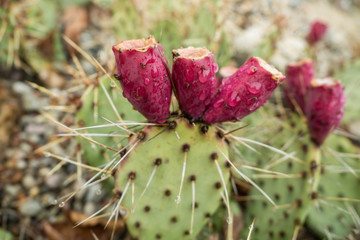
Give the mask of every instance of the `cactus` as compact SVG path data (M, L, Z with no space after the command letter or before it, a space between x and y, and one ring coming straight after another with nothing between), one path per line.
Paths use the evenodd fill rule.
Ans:
M249 194L245 216L245 226L249 226L255 218L255 225L254 230L251 235L251 239L295 239L301 226L305 219L310 208L314 201L311 197L316 188L319 170L313 157L316 152L303 130L305 125L295 115L293 121L298 123L296 127L292 126L290 122L284 122L278 119L264 124L263 129L274 129L275 131L262 134L261 140L266 142L270 141L272 147L278 148L290 153L297 153L292 158L275 156L271 155L271 150L265 148L255 149L261 154L257 154L250 150L243 147L240 150L242 156L240 163L244 164L248 161L257 159L256 166L258 168L281 174L277 175L273 175L266 173L262 173L255 175L256 182L270 197L274 199L276 205L271 205L264 197L260 196L257 190L252 188ZM248 232L244 230L243 237L247 236ZM259 118L255 115L251 118ZM295 141L290 143L286 141ZM320 161L318 157L316 161Z
M358 173L356 171L360 166L358 159L352 159L351 156L359 156L359 149L356 149L350 141L344 137L333 135L325 142L326 148L323 155L324 170L319 183L318 192L320 196L318 200L315 204L309 211L309 215L306 221L306 225L317 234L323 238L328 238L351 239L351 234L355 238L356 231L352 232L353 229L359 229L359 223L357 219L360 212L360 194L357 190L359 183Z
M167 127L146 127L136 136L130 137L129 142L133 142L138 138L138 143L123 161L115 176L116 185L115 189L125 195L121 204L132 214L127 220L128 229L133 236L142 239L176 239L181 236L185 239L192 239L196 236L208 219L215 211L221 202L221 195L224 189L224 184L227 184L230 174L226 160L222 154L228 155L225 140L219 137L214 127L198 124L192 125L185 119L178 119L174 121L170 121ZM130 188L134 186L135 192L131 192ZM159 132L163 132L158 137L154 138Z
M185 112L176 111L169 115L169 108L171 89L170 74L161 47L154 38L124 41L113 47L116 60L118 73L114 75L124 89L123 98L113 79L100 78L86 82L87 88L78 103L77 125L76 129L66 129L77 136L82 147L84 159L99 171L78 190L84 189L96 182L101 182L114 176L114 199L88 218L79 223L79 225L112 205L109 221L113 219L117 220L121 212L132 237L140 239L175 239L179 238L192 239L197 236L205 224L216 211L221 203L225 202L228 227L227 239L232 239L232 227L233 215L230 204L230 181L231 169L246 178L229 159L228 149L229 139L224 137L224 132L219 125L204 123L201 117L197 118ZM265 103L273 90L284 78L282 74L259 58L252 58L237 71L236 78L226 78L223 82L228 81L241 92L249 91L258 97L261 103L245 114L249 114ZM217 66L211 53L206 50L209 59L200 59L199 70L205 71L208 66L210 70L205 82L210 83L216 95L210 94L207 99L210 104L221 98L222 86L213 86ZM174 88L180 106L184 106L189 99L184 100L178 96L183 93ZM189 88L189 96L195 96L200 88ZM211 110L206 104L196 110L200 112ZM143 99L138 99L139 87L143 89ZM152 77L154 65L158 71L158 75ZM201 82L199 74L193 78L195 82ZM203 60L210 60L203 70ZM144 83L145 79L150 76L151 80L149 84ZM220 113L219 118L226 119L225 113ZM148 118L145 122L141 114ZM139 111L133 111L131 105ZM236 82L242 83L236 87ZM157 221L152 220L156 215ZM125 103L128 99L131 104ZM52 153L47 156L56 156Z
M123 120L142 122L146 119L139 113L133 110L132 106L122 95L118 88L112 87L110 81L105 76L98 79L96 79L94 83L89 85L81 98L79 105L79 109L76 115L77 124L78 128L84 128L98 125L101 123L109 123L104 120L105 119L115 122L119 120L119 116ZM87 163L93 166L99 166L105 164L106 155L110 156L110 151L92 143L85 139L79 138L78 140L81 145L83 156ZM95 136L91 136L92 139L106 146L114 147L120 144L117 135L122 134L117 127L101 128L102 135L113 134L113 137ZM86 129L86 133L91 134L95 134L99 132L99 129ZM117 112L115 114L107 96L108 94ZM115 141L116 145L113 146Z

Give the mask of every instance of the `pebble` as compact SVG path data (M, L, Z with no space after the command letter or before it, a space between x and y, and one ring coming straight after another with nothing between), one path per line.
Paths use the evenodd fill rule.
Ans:
M93 201L98 202L101 198L103 194L102 188L101 184L97 184L92 186L88 189L88 191L86 197L86 201Z
M97 211L96 205L92 202L87 202L85 205L83 210L86 214L90 215L94 213L95 213L96 209Z
M22 182L23 186L25 186L25 188L30 189L36 185L36 181L32 174L27 174L23 177Z
M360 121L353 121L353 122L349 124L348 129L350 133L359 137L360 137Z
M51 189L55 189L60 187L64 178L60 174L56 173L52 175L48 177L47 177L45 181L47 186Z
M24 169L25 169L27 165L27 162L25 160L21 159L18 160L16 165L17 169L21 169L19 170Z
M5 192L10 195L13 196L17 196L20 190L20 186L18 185L6 185L5 188Z
M30 199L30 198L24 202L20 205L20 211L23 215L28 216L34 216L38 214L41 210L42 208L39 202L33 199Z

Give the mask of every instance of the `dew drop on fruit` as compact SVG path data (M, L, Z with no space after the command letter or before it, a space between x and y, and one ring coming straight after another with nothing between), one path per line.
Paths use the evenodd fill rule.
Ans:
M203 101L206 97L207 96L206 91L202 91L199 97L199 100Z
M217 64L215 62L213 65L213 70L215 74L218 70L219 69Z
M233 107L237 106L240 102L241 98L240 97L236 91L233 91L229 97L228 100L228 105L232 107Z
M144 83L146 86L150 84L150 79L149 78L145 78L144 81Z
M257 72L257 68L254 66L253 66L249 69L248 69L247 73L248 75L252 75L256 73Z
M155 67L151 69L151 75L154 79L155 78L159 76L159 73L156 67Z
M217 108L221 107L224 103L224 99L219 99L214 103L214 107Z
M62 201L59 205L60 208L63 208L65 205L64 201L63 203Z
M199 82L201 83L205 83L207 81L208 75L210 71L211 70L202 70L200 74L199 75Z
M257 82L252 82L254 83L246 84L246 86L247 88L250 93L254 94L258 94L260 92L261 88L261 83Z

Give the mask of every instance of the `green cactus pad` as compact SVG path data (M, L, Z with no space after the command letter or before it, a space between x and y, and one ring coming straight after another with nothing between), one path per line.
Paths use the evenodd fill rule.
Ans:
M349 201L330 200L329 197L355 199L360 202L360 193L358 190L360 182L359 174L358 170L360 169L359 152L347 138L335 135L331 135L324 146L323 163L325 166L325 170L321 177L319 185L319 193L320 197L316 205L311 208L306 223L309 228L322 237L341 239L349 238L355 228L359 229L359 223L357 219L360 214L360 206L359 202L349 200ZM353 154L353 156L358 155L357 159L342 156L337 153ZM348 167L354 170L352 174ZM343 163L347 164L347 168Z
M255 218L254 230L251 235L251 240L262 239L291 239L301 227L307 215L309 208L314 202L311 198L311 193L316 190L319 169L312 164L315 149L311 146L309 138L303 130L305 126L303 121L297 116L292 116L291 121L285 122L279 119L265 119L258 129L262 134L258 135L256 140L260 141L293 155L295 159L284 159L283 155L277 154L273 151L263 147L256 147L258 154L245 147L239 148L241 156L239 163L254 166L263 169L287 174L287 176L277 175L269 173L250 171L245 172L248 176L253 178L257 185L274 201L277 206L275 206L268 200L255 188L250 189L245 216L244 226L250 226ZM248 235L249 231L244 231L241 239L246 239ZM253 118L259 118L258 113L255 113ZM245 121L249 121L248 117ZM268 129L272 129L271 133Z
M214 127L188 123L186 119L176 119L177 125L173 130L166 126L160 127L147 127L142 130L146 137L133 148L118 170L115 179L116 190L124 193L124 188L128 185L128 189L124 196L122 204L128 211L127 225L131 235L137 239L194 239L222 201L221 193L224 189L224 185L215 162L219 164L225 183L229 186L230 171L227 167L226 160L223 154L228 155L226 144L223 138L219 137ZM179 192L185 155L186 153L186 166L181 196L181 200L177 205L176 200ZM193 187L195 185L195 201L193 230L191 235L191 227ZM156 171L143 197L139 199L156 167ZM134 182L134 205L132 201L132 185L128 182ZM135 179L131 181L129 177L134 173ZM134 135L128 142L136 140ZM130 213L134 206L136 211Z
M109 79L104 76L98 80L98 84L90 85L81 98L82 104L76 116L78 127L86 127L104 124L110 124L102 118L105 118L114 122L120 122L110 104L100 83L102 83L107 92L111 98L122 120L126 120L140 122L146 121L142 115L133 109L131 104L123 97L120 88L112 87ZM86 162L92 166L99 166L106 163L107 157L111 158L113 152L95 144L83 138L79 138L79 142L81 145L83 153L83 157ZM126 144L126 137L122 139L118 137L90 137L94 140L109 147L115 148L122 143ZM121 134L127 134L126 132L114 126L113 127L89 129L81 132L86 133ZM96 94L98 100L95 102ZM97 116L96 113L95 108L97 108Z

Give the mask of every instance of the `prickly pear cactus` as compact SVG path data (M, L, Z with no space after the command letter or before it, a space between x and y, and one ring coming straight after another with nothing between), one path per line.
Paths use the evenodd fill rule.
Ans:
M170 122L168 126L158 127L150 126L145 128L140 132L129 139L133 147L127 158L123 161L115 176L116 190L124 195L122 204L131 215L127 220L128 229L133 236L138 239L193 239L199 232L208 219L215 211L222 201L221 195L224 194L224 184L228 184L230 173L227 162L223 155L227 156L227 147L224 140L214 127L200 124L191 124L185 119L181 118Z
M251 239L290 239L296 235L304 221L310 207L313 202L312 197L312 192L316 191L316 174L317 169L316 160L312 158L314 156L308 136L304 135L304 131L299 126L295 127L289 122L283 122L279 119L263 125L264 129L277 129L273 132L269 132L262 134L261 138L262 142L271 143L271 146L288 152L290 155L283 156L279 154L274 156L273 151L263 147L255 149L258 153L244 147L240 148L242 163L248 163L254 160L253 164L264 171L252 175L255 181L270 198L274 201L276 205L272 204L254 188L250 189L249 199L245 215L245 226L250 226L255 218L255 225L254 230L251 235ZM243 238L246 238L248 231L243 231ZM301 125L301 119L294 119L299 125Z
M123 97L121 92L118 87L114 86L106 76L104 76L96 80L94 84L89 85L87 89L81 98L80 108L76 114L77 124L79 128L89 127L104 124L109 124L112 122L119 122L119 117L123 120L141 122L145 121L145 119L141 114L134 110L131 104ZM101 128L87 129L85 133L90 134L98 134L100 131L104 136L89 135L90 138L106 146L115 147L125 143L127 137L121 129L115 126L111 127ZM111 158L112 152L83 138L78 138L83 152L84 161L93 166L100 166L106 162L107 158ZM120 126L125 128L127 126ZM113 103L114 109L112 106Z
M257 135L252 135L252 139L256 139L286 152L291 155L274 155L271 150L264 148L256 148L257 153L245 147L240 148L242 163L248 163L253 161L253 165L265 171L275 171L271 173L264 172L256 173L248 171L248 175L252 175L256 183L274 200L276 207L272 204L253 187L250 191L245 216L245 226L249 226L255 218L255 226L250 239L296 239L304 224L319 236L331 239L335 237L342 239L349 237L358 226L357 217L360 211L359 204L360 195L356 190L359 183L356 170L359 169L358 151L348 139L333 134L325 141L319 152L314 151L314 145L309 138L304 120L294 113L284 119L278 118L262 120L259 124L261 112L258 112L243 120L247 122L257 121L257 127L250 130L261 133ZM243 231L243 240L247 237L248 231ZM265 129L277 129L271 132Z
M359 152L349 140L344 137L333 135L327 141L323 156L324 169L319 183L318 192L320 197L311 208L309 215L306 221L307 226L323 238L327 237L328 239L335 238L346 239L352 236L356 239L355 235L359 236L359 221L357 220L360 212L360 192L357 191L360 181L359 182L358 170L360 167L359 156Z

